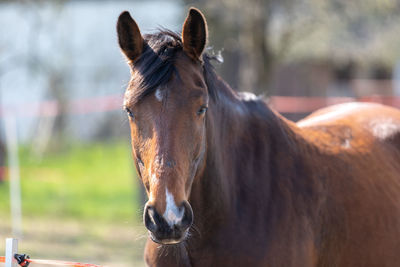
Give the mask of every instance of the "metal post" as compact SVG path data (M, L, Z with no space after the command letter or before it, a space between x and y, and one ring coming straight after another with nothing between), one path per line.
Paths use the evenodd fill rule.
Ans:
M11 208L12 228L13 236L20 237L22 233L21 199L20 178L19 162L18 153L18 146L17 125L15 116L8 115L5 119L5 126L6 140L8 153L8 162L10 174L10 204Z
M5 263L5 267L18 267L18 264L14 257L14 255L18 253L18 240L13 238L7 238L6 241Z

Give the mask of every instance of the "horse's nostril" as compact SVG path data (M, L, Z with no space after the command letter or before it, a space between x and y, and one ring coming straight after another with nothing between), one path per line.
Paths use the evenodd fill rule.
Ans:
M147 229L153 232L157 231L157 227L156 216L155 208L149 205L146 205L144 211L144 223Z
M187 201L184 201L182 204L182 205L184 209L184 215L181 221L180 226L181 230L185 230L191 226L193 222L193 213L192 209L190 205Z
M150 237L156 242L162 243L167 242L166 244L171 244L171 242L179 242L185 238L187 229L192 225L193 221L193 213L192 209L190 205L186 200L180 206L179 210L182 211L182 216L178 219L177 217L167 218L159 214L155 208L151 205L146 204L144 211L143 217L144 223L146 227L151 233Z

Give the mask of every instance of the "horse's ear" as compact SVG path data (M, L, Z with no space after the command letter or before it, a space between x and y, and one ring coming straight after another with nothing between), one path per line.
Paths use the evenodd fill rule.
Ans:
M144 41L139 29L137 23L133 20L128 11L125 11L120 14L117 24L117 29L119 45L122 51L129 60L133 62L141 55L143 48Z
M207 39L207 24L205 19L202 13L198 9L194 8L190 8L189 13L184 23L182 33L183 46L183 50L192 58L197 60L201 59L201 55L206 45Z

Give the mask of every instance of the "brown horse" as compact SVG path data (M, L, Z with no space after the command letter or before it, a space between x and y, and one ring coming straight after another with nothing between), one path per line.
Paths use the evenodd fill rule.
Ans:
M211 57L204 53L207 37L207 24L201 12L192 8L185 20L181 36L168 31L142 36L137 25L127 11L121 14L117 26L120 47L125 55L131 68L131 79L125 95L124 105L130 119L133 152L137 169L149 198L144 210L144 223L150 235L145 251L145 261L150 266L268 266L291 267L314 266L365 267L400 266L400 112L393 108L375 104L344 104L323 109L296 124L276 113L261 99L247 93L236 93L216 74L210 63Z

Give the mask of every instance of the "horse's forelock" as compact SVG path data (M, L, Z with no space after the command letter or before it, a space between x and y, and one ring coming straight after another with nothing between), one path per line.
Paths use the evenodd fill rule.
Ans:
M175 58L178 51L182 51L182 41L179 34L169 30L162 29L155 33L144 35L145 46L141 55L133 66L139 74L133 81L132 88L134 90L133 99L129 102L133 103L137 103L146 96L153 93L161 86L165 85L171 78L173 74L178 74L175 64ZM210 95L212 98L216 95L213 90L212 81L207 81L207 79L215 79L214 75L209 74L214 72L212 65L210 62L214 57L204 53L203 57L204 65L204 74Z

